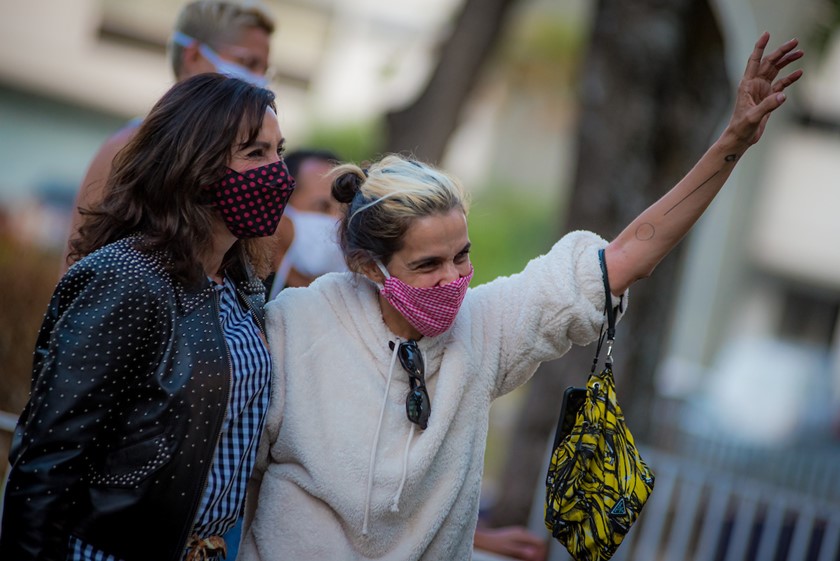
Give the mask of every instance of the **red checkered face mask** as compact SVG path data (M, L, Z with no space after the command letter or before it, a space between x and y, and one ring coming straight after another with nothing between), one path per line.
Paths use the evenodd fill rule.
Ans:
M424 336L433 337L442 334L450 328L464 299L469 284L473 275L472 265L467 276L461 277L446 285L423 288L413 287L390 275L382 263L377 260L376 263L387 279L380 288L381 295L416 329Z
M220 181L205 187L205 200L216 208L231 233L239 239L269 236L275 232L286 204L295 186L284 161L277 162L242 172L237 172L229 168L225 175Z

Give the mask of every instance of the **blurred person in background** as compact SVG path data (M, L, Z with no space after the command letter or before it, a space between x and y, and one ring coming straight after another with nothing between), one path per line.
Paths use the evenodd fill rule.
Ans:
M286 289L266 306L268 339L275 367L272 399L266 425L269 462L258 471L262 478L256 513L242 544L243 561L388 559L393 561L470 559L476 526L490 406L494 399L527 382L541 362L561 357L574 344L587 345L599 337L607 304L619 308L630 285L646 277L681 240L714 199L746 151L761 138L771 113L785 101L784 90L800 78L801 70L779 77L780 71L803 55L793 39L765 56L769 33L757 40L738 89L730 121L716 141L676 185L634 219L611 243L591 232L573 231L558 241L548 253L531 261L521 273L467 289L472 276L466 194L456 179L429 165L391 154L364 170L351 164L335 168L334 197L347 205L339 236L351 273L323 275L308 287ZM599 256L603 250L612 297L607 299Z
M267 85L266 74L269 68L269 51L270 39L275 27L274 20L266 7L259 0L197 0L184 5L177 18L167 49L167 56L176 80L180 81L201 73L216 72L241 79L263 87ZM137 118L106 140L92 160L82 182L73 207L68 243L62 261L62 274L74 259L69 254L69 240L77 234L83 218L78 210L89 208L101 200L114 157L135 135L143 119Z
M30 398L18 421L9 458L11 467L5 492L0 542L0 560L108 561L192 560L235 556L245 503L246 485L255 462L270 395L270 362L263 325L264 287L261 280L269 271L269 258L257 238L273 235L294 185L281 158L284 142L276 117L273 92L238 79L208 72L177 83L160 99L117 156L101 200L88 211L77 235L71 240L72 256L78 260L61 279L51 299L36 343Z
M279 247L274 253L273 269L277 272L267 279L270 300L286 286L295 287L307 286L317 277L330 272L345 272L347 268L337 237L342 205L332 197L330 172L339 162L338 156L328 150L312 149L299 149L288 153L285 158L287 166L296 183L296 187L275 235Z

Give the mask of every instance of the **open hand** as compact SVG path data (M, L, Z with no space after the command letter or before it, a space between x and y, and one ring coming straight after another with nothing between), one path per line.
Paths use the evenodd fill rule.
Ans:
M785 100L784 90L802 76L802 70L797 70L780 79L776 79L781 70L805 54L802 50L796 49L799 40L792 39L783 44L770 54L764 57L764 51L769 41L770 34L766 32L760 36L750 57L743 77L738 88L734 111L728 126L729 132L734 135L739 143L743 143L746 147L755 143L761 138L771 112L780 106Z

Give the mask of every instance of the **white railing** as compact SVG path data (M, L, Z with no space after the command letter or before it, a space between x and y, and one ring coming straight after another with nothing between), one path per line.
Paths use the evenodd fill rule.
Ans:
M688 404L673 400L657 400L655 414L657 431L648 441L655 449L669 451L674 455L700 463L712 470L743 476L838 504L840 499L840 442L825 434L802 431L802 436L784 444L769 444L751 443L735 439L723 431L699 430L690 427L686 419L696 419L701 413L692 409Z
M834 561L840 558L840 503L815 499L812 495L760 482L751 478L711 469L692 460L649 449L643 451L643 456L656 474L655 488L639 519L613 558L614 561ZM542 514L542 497L539 489L529 523L533 531L543 531ZM570 557L560 544L552 539L548 561L570 561Z

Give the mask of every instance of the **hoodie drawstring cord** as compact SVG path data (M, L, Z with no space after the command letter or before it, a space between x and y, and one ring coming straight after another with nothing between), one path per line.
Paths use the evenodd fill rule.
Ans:
M396 494L392 501L391 507L390 508L391 512L399 512L399 503L403 489L407 476L407 467L409 450L415 430L415 425L411 422L411 427L405 446L403 460L403 465L401 481Z
M388 377L385 390L379 419L372 445L369 467L368 479L364 511L364 517L362 531L363 536L368 534L368 529L370 505L373 482L375 457L377 452L380 434L387 402L390 386L392 380L394 368L396 362L399 345L394 345L394 349L392 355L390 363Z

